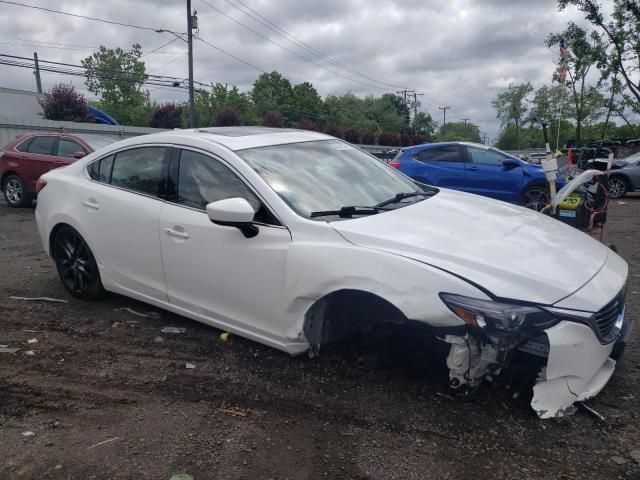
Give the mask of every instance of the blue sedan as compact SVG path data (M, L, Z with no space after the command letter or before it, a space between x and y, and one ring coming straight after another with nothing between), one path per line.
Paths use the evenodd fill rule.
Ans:
M497 149L479 144L464 142L444 142L419 145L403 149L389 164L419 182L468 192L490 197L525 206L539 211L549 200L548 186L541 165L533 165ZM558 179L558 187L565 182Z

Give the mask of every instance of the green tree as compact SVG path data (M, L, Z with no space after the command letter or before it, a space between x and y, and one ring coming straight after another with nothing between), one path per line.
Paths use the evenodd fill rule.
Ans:
M511 87L511 85L507 92L502 92L492 101L492 105L496 110L498 120L500 120L502 129L509 125L515 125L515 137L516 145L519 145L519 134L521 126L527 117L528 111L528 101L527 97L533 90L532 85L528 82Z
M303 82L294 86L291 91L291 103L292 113L296 115L298 118L307 117L318 117L322 112L322 99L311 83L307 82Z
M267 112L272 111L278 111L284 114L285 122L289 122L291 118L292 92L292 87L289 80L276 71L269 73L264 73L259 76L254 83L250 95L254 104L256 114L261 117Z
M479 143L482 143L478 126L470 123L458 122L449 122L440 127L437 137L437 141L467 141Z
M559 10L564 10L567 6L572 5L576 7L585 15L585 19L595 26L604 38L606 53L605 61L600 66L609 71L617 73L626 87L623 95L627 102L636 113L640 113L640 77L636 74L640 67L640 4L633 0L614 0L612 14L608 17L601 4L595 0L558 0Z
M259 122L259 117L255 114L253 104L249 94L240 92L236 86L230 86L226 84L216 83L211 85L211 91L202 90L198 90L195 99L195 104L198 121L198 126L208 126L215 122L215 116L222 110L228 107L240 113L240 122L245 125L257 125Z
M564 62L567 68L566 84L571 96L571 117L575 120L576 126L575 138L577 143L581 142L582 125L588 118L592 118L601 105L598 105L595 99L600 98L596 93L596 87L587 85L587 78L591 69L605 62L605 48L600 35L596 32L588 33L571 21L564 32L549 35L546 42L548 47L557 47L564 38L571 52L558 62ZM556 79L560 79L556 73Z
M85 71L87 89L100 97L99 106L121 123L132 125L147 125L150 111L149 93L143 87L148 78L144 62L140 60L142 53L140 45L134 44L130 50L126 51L120 48L109 49L101 45L99 50L81 61Z
M424 135L429 138L433 138L434 137L437 126L435 122L429 113L423 112L418 112L414 117L411 123L411 127L414 132L418 134Z

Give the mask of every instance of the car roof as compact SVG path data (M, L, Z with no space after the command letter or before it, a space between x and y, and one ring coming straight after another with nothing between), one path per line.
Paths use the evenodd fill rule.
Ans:
M291 143L295 143L319 140L330 140L335 138L321 133L304 130L249 126L251 127L217 127L190 129L178 129L130 138L126 140L127 144L132 145L157 141L161 143L182 143L191 139L203 140L223 146L233 151L237 151L246 149Z
M460 145L471 146L486 149L493 149L493 147L486 145L472 142L462 141L448 141L446 142L442 142L428 143L416 145L408 147L403 147L402 151L405 151L420 148L420 149L427 148L434 148L442 146L454 145L456 146Z

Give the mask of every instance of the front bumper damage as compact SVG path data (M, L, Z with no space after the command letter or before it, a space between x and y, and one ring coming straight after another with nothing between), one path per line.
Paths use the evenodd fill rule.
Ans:
M613 341L603 344L590 326L584 323L564 320L545 330L536 338L522 339L518 342L484 338L470 331L463 335L447 335L440 338L451 345L447 360L451 387L456 388L462 387L475 388L484 380L500 373L517 350L546 360L546 365L540 369L533 390L532 407L541 419L556 418L571 414L576 410L575 403L594 397L603 389L611 377L631 332L632 322L624 322L624 309L618 316L614 329L616 333Z

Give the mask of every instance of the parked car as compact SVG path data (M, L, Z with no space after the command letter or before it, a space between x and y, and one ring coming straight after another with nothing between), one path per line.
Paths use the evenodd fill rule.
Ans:
M533 165L497 149L479 144L463 142L443 142L404 148L390 164L413 179L427 184L469 192L521 205L536 210L542 209L549 201L548 185L544 173L539 165ZM557 182L559 187L566 183L559 177Z
M446 349L451 386L472 388L504 367L517 355L537 356L542 365L531 404L542 418L565 415L573 403L597 395L611 376L631 324L624 321L624 294L628 271L626 262L603 244L569 226L534 211L479 196L419 184L349 143L316 132L249 127L229 127L164 132L121 141L63 168L42 175L35 219L44 248L53 258L62 283L73 297L95 300L106 290L122 294L296 355L310 350L315 354L332 344L354 345L353 339L371 338L382 332L386 344L394 337L389 330L405 332L425 352L432 342Z
M640 152L623 159L615 159L611 174L608 181L609 193L610 198L623 198L628 192L640 191Z
M35 197L36 182L39 177L50 170L68 165L90 153L100 148L119 140L116 136L96 134L88 134L84 135L40 132L34 132L20 135L0 151L0 188L3 192L8 205L12 207L22 207L30 205Z
M533 164L540 164L542 160L546 159L546 153L542 152L535 152L529 154L527 159L528 163Z

